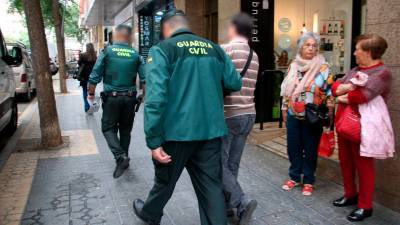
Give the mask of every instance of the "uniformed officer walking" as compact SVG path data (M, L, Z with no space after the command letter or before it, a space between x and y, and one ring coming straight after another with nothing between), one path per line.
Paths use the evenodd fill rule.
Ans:
M89 79L89 98L93 100L95 92L96 85L103 80L104 92L101 93L103 104L102 127L102 131L110 149L112 152L116 161L116 168L113 174L114 179L120 177L129 166L129 158L128 154L131 137L131 132L133 125L135 113L135 106L138 102L137 98L136 81L137 73L139 73L140 80L144 88L145 76L144 78L143 67L144 63L142 59L134 49L129 45L132 41L132 30L130 26L120 25L115 28L114 35L114 44L106 47L98 58Z
M155 183L145 203L139 199L135 200L133 205L136 215L142 220L152 225L160 223L164 208L173 193L176 183L185 167L191 178L199 203L201 225L226 225L227 221L222 186L221 137L227 134L223 108L223 88L237 91L241 89L242 83L241 79L230 59L220 47L210 41L194 35L188 28L188 22L182 11L168 12L162 19L162 33L167 39L151 48L146 67L146 81L147 85L144 122L147 146L152 150L152 155L155 168Z

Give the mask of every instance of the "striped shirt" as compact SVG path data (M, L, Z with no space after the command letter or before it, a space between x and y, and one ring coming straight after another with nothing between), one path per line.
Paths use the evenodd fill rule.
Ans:
M254 99L254 92L257 80L259 67L259 63L257 54L254 51L252 60L248 69L242 80L243 83L242 88L240 91L232 93L224 98L224 109L226 118L233 117L241 115L250 114L256 114ZM243 38L237 38L226 44L221 46L232 60L232 61L235 66L238 73L241 73L246 64L250 52L250 48L248 44L248 40Z

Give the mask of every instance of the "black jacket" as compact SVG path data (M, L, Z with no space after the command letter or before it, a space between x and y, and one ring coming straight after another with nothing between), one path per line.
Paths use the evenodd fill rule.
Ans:
M89 61L86 53L84 53L80 55L78 63L79 67L85 66L83 68L82 74L83 80L85 82L87 82L89 79L89 77L96 62L96 58L94 61Z

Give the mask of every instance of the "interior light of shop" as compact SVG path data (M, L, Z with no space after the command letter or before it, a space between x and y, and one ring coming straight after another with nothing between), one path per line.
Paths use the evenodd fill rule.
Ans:
M318 13L314 13L313 18L313 31L314 33L318 33L319 21L318 23L319 19L319 15Z
M156 14L156 15L161 16L165 13L162 11L158 11Z
M302 33L306 33L307 31L306 25L307 24L303 23L303 26L301 30Z
M304 10L303 14L304 12L303 17L303 27L302 25L301 33L303 33L307 32L306 24L305 20L306 10L306 4L305 0L304 1L304 5L303 3L304 9Z

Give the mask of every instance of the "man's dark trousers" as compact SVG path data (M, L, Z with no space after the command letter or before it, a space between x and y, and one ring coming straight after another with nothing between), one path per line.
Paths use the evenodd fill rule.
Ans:
M123 156L128 156L129 147L131 138L131 132L133 125L135 114L136 94L132 96L108 96L105 102L104 100L102 106L103 110L102 121L102 131L110 149L114 155L114 157L116 160ZM119 139L118 136L118 131L119 133Z
M163 209L172 195L176 184L184 168L188 171L198 199L201 223L201 225L226 225L227 221L222 184L221 142L220 138L204 141L176 142L166 142L163 146L165 152L171 156L172 162L165 165L154 161L155 167L155 183L146 201L142 211L144 216L153 220L161 220L163 213Z

